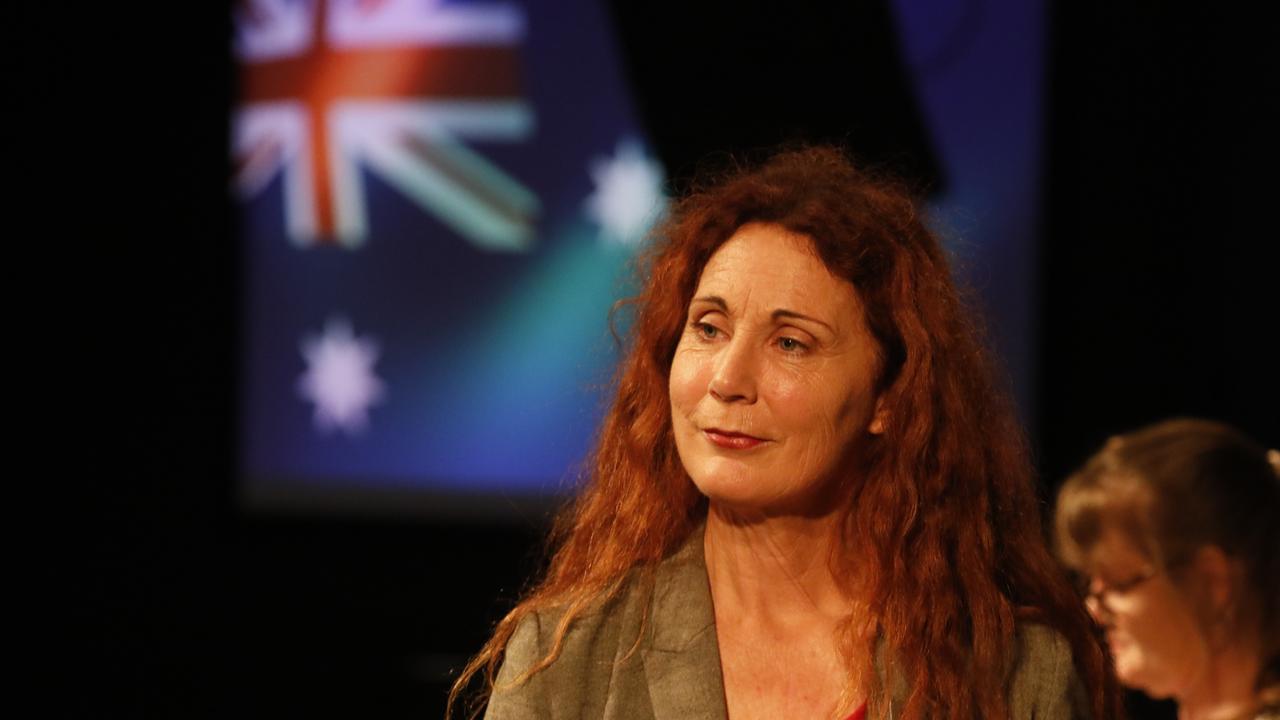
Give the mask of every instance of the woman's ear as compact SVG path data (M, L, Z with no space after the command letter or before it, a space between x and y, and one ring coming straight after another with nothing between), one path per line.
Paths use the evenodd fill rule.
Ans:
M1229 642L1237 631L1239 595L1239 565L1217 545L1207 545L1198 549L1192 556L1189 564L1191 572L1191 592L1196 601L1198 613L1208 632L1212 642L1217 645Z
M887 421L887 413L885 409L883 395L877 397L872 420L868 428L869 432L874 435L879 435L884 433Z
M1221 548L1215 545L1207 545L1198 549L1191 558L1191 565L1199 586L1203 591L1203 599L1211 610L1217 611L1231 604L1234 598L1234 569L1235 564Z

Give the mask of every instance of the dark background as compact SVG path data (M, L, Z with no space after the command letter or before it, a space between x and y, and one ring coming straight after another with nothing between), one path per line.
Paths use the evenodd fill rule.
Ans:
M370 717L440 717L448 672L474 651L538 565L543 515L487 524L362 517L246 515L236 505L233 454L238 259L230 222L226 136L232 86L226 6L184 3L95 10L76 19L75 34L37 34L18 69L25 86L24 118L72 149L66 159L29 165L31 185L56 201L39 212L35 239L93 248L78 261L66 310L50 292L51 333L70 350L48 364L60 377L51 448L42 451L53 508L72 509L65 531L44 532L54 553L36 578L63 599L36 666L58 680L52 704L71 716L184 717L287 715ZM1235 423L1269 446L1280 442L1276 364L1274 116L1263 110L1275 98L1274 47L1258 12L1060 2L1051 6L1039 337L1039 397L1033 435L1046 493L1109 434L1176 413L1209 416ZM726 67L757 68L756 83L708 72L662 90L661 69L636 74L640 106L666 164L679 172L716 143L714 121L681 123L693 107L740 107L733 142L760 144L795 134L821 139L840 132L822 61L840 45L828 13L740 8L731 26L740 34L778 27L772 63L796 63L796 73L779 73L739 45L710 43L708 33L663 33L672 16L619 5L621 42L632 62L654 52L717 48ZM870 148L926 181L942 182L926 147L887 124ZM706 32L722 26L717 11L684 9L686 22ZM1168 716L1168 706L1134 705L1138 716ZM884 8L859 11L874 24Z

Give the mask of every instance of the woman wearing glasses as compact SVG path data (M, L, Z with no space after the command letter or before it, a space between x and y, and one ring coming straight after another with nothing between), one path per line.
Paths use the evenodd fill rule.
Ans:
M1280 719L1280 458L1226 425L1202 420L1181 419L1162 422L1112 439L1061 487L1057 502L1056 531L1060 555L1084 580L1087 607L1104 629L1121 682L1157 698L1172 698L1178 702L1180 720Z

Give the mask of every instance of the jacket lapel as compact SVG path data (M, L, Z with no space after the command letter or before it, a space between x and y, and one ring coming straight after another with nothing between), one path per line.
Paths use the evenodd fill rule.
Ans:
M878 683L879 692L868 699L868 708L867 717L882 717L893 720L901 715L902 709L905 705L909 690L901 674L890 658L886 641L881 635L877 641L873 661ZM881 709L881 703L888 703L887 708Z
M650 614L649 642L643 652L644 667L655 720L723 720L727 716L712 603L703 554L703 532L699 527L678 552L658 567L655 574Z
M713 607L703 548L704 527L698 527L676 554L659 565L655 573L649 613L650 624L642 651L644 668L654 720L724 720L727 715ZM882 637L877 643L873 661L880 691L868 699L868 717L878 717L881 703L888 702L885 717L892 719L901 714L909 689L889 656L887 644Z

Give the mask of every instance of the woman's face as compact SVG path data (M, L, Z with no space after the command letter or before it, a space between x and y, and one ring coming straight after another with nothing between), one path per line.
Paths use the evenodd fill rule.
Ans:
M852 284L831 274L812 250L809 239L774 224L745 224L715 252L703 270L688 312L686 327L674 355L669 384L675 442L684 467L701 492L723 506L749 512L824 513L829 481L850 448L868 433L879 433L874 387L879 365L877 344L867 328L859 299Z
M1117 674L1123 684L1140 689L1153 697L1182 697L1202 678L1211 654L1192 602L1166 572L1157 571L1143 553L1121 532L1110 530L1103 534L1090 554L1095 571L1089 588L1088 609L1103 627L1115 661Z

